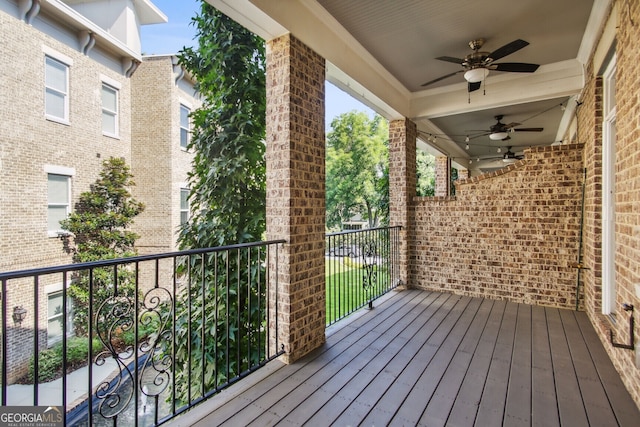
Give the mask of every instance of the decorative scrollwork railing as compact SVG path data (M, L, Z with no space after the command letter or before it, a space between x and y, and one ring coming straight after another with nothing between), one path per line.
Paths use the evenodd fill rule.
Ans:
M2 405L12 404L8 383L10 367L32 360L32 405L62 405L66 410L66 425L159 425L169 420L282 354L284 347L278 334L278 250L284 241L280 240L70 265L0 274L2 289ZM66 374L58 378L60 393L56 395L49 393L43 398L42 385L50 379L43 376L50 368L47 329L39 314L52 310L52 300L41 297L46 286L62 288L61 302L54 313L66 313L59 324L60 342L52 346L60 349L61 358L57 371ZM6 319L7 307L26 289L38 290L32 296L31 315L18 327L11 328ZM87 371L85 391L75 392L67 384L71 374L79 368ZM85 299L70 299L72 287L83 286ZM80 362L72 358L80 352Z
M366 305L373 309L373 301L398 285L399 279L399 265L400 227L384 227L363 230L334 233L326 235L326 254L327 276L326 286L327 296L327 325L332 324Z

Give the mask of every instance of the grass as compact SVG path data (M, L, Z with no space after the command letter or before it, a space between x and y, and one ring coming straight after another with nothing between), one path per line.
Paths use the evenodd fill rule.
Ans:
M354 311L368 302L369 298L369 293L363 289L363 276L365 271L360 263L354 261L347 257L342 258L327 258L325 267L327 299L326 300L326 323L330 324Z

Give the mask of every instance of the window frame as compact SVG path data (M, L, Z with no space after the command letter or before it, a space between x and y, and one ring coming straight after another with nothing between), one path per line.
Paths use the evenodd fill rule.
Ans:
M119 125L120 89L114 85L110 83L103 80L101 86L101 125L102 135L114 138L119 138ZM115 110L108 109L105 105L104 93L105 89L113 91L115 98ZM114 131L113 133L105 129L104 120L105 114L106 114L112 117L114 122Z
M180 103L180 118L179 122L180 128L180 138L179 145L182 150L186 151L191 139L191 123L190 119L191 109L189 106L184 103ZM186 111L186 124L182 122L183 114L183 110ZM184 143L183 142L183 131L186 136Z
M188 198L190 192L190 188L180 187L180 224L181 226L189 221L190 217L190 206ZM183 194L186 193L185 201L186 203L186 208L183 204ZM183 215L186 216L186 219L183 219Z
M71 64L66 61L58 55L54 55L48 52L46 52L44 56L44 108L45 118L48 120L64 124L69 124L70 120L69 116L70 112L69 100L70 96L70 72ZM47 73L49 65L49 61L62 66L65 74L64 90L59 89L61 88L50 87L47 82ZM47 95L51 92L62 96L63 101L63 117L60 117L49 112L47 105Z
M47 203L46 226L48 237L57 237L64 231L60 228L53 230L49 228L50 217L49 210L52 207L66 207L66 217L71 213L72 203L72 179L75 174L75 169L57 166L45 165L44 170L46 174L47 191L46 196ZM67 203L57 203L59 202L52 203L49 199L49 177L52 175L61 176L66 178L67 186L66 190L67 192Z
M58 283L56 284L45 286L45 292L47 303L46 321L47 345L49 348L62 341L63 337L62 333L57 337L51 338L50 333L50 323L53 321L57 321L61 317L66 317L67 326L67 338L72 337L74 333L73 320L73 299L67 294L69 293L63 291L63 283ZM62 298L67 297L67 306L66 304L67 311L66 316L64 312L51 315L49 312L49 307L50 299L54 296L58 296L59 294ZM63 299L60 306L63 307Z

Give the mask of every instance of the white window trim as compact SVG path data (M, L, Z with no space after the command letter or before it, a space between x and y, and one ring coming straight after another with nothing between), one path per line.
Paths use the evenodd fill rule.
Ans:
M191 215L190 204L188 198L187 201L187 208L183 209L181 204L182 198L182 192L185 191L190 192L190 190L186 184L181 184L180 189L180 204L179 209L180 217L179 215L180 221L180 225L182 225L183 224L182 219L182 213L185 212L187 213L187 223L189 220Z
M602 146L602 314L607 315L615 315L616 309L616 293L615 255L616 249L615 226L615 141L616 104L609 106L611 83L615 78L616 66L616 57L614 56L606 67L603 76L603 123Z
M180 136L179 145L181 150L188 151L186 146L182 146L182 140L181 136L183 128L181 119L182 113L182 107L186 108L188 111L187 119L188 123L187 122L188 127L186 128L187 132L187 147L191 140L191 119L189 116L193 110L189 104L184 102L180 102L180 122L179 120Z
M44 172L48 174L67 175L72 177L76 175L76 171L75 168L66 167L54 165L45 164L44 167Z
M109 137L119 139L119 122L120 116L119 112L120 106L120 88L117 87L103 80L101 86L100 90L101 98L101 113L104 114L105 112L113 114L115 121L115 133L106 132L103 128L102 130L102 134ZM105 108L102 102L102 91L105 85L115 91L116 103L116 107L115 111L111 111Z
M62 338L53 342L49 342L49 334L48 330L51 317L48 312L48 308L49 298L50 294L60 292L63 290L63 284L64 283L60 282L55 284L47 285L43 288L46 296L47 306L46 321L47 319L47 345L48 347L61 341L62 341ZM70 322L70 327L67 328L67 337L73 336L73 322ZM71 299L67 293L67 297L69 300L67 304L67 309L71 303ZM66 285L66 287L68 290L71 284L69 280ZM61 313L66 318L69 314Z
M64 118L54 116L47 114L45 105L44 113L47 120L67 125L70 125L70 69L73 64L73 60L68 56L48 47L43 45L42 50L44 54L43 63L44 67L45 79L46 81L46 58L48 57L61 63L67 66L66 83L67 91L65 95L64 112ZM47 86L45 81L44 88L44 96L46 97Z
M71 179L75 176L76 172L75 168L72 168L54 165L50 165L46 164L43 168L48 181L48 175L50 174L68 176L69 178L69 186L68 190L69 192L68 196L69 200L68 212L71 212L72 206L72 192ZM52 231L47 228L47 233L48 237L59 237L60 230ZM47 209L49 204L47 199Z

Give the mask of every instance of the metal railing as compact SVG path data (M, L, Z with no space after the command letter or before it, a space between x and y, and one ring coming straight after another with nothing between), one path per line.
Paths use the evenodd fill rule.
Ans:
M326 313L327 325L330 325L367 305L372 309L374 300L397 286L399 279L399 270L400 226L334 233L326 235L326 279L327 309Z
M25 406L63 406L67 425L160 425L282 354L285 350L278 334L278 252L283 240L273 241L61 266L0 274L2 289L2 371L1 404ZM51 289L60 289L61 297L51 300Z

